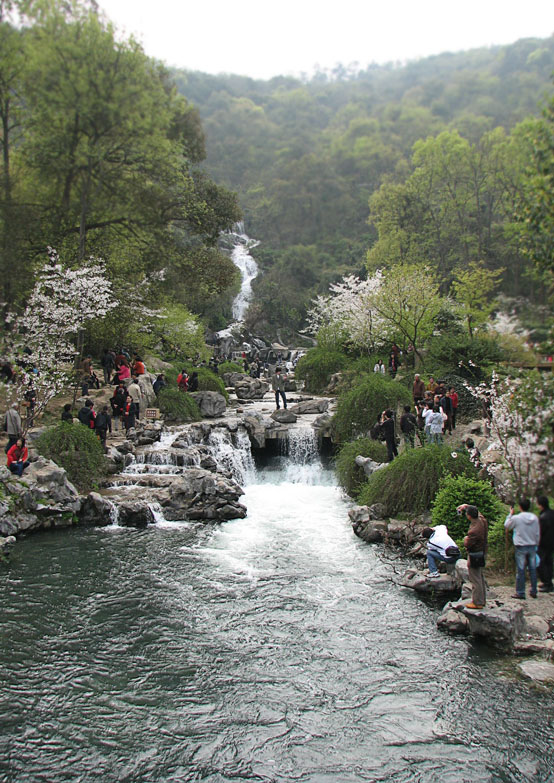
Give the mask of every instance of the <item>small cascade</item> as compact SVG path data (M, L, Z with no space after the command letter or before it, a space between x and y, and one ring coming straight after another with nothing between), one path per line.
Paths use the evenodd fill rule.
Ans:
M288 457L285 469L285 481L296 484L302 484L315 485L328 483L329 478L324 476L324 472L320 457L316 432L311 426L291 428L288 434L288 439L286 443L286 453Z
M258 265L250 254L250 250L257 246L259 242L250 238L246 235L243 221L235 224L235 230L221 236L222 245L226 247L230 253L231 259L240 272L241 276L241 288L233 303L232 312L235 323L217 333L221 338L230 334L233 326L237 323L242 323L252 295L252 282L258 275Z
M115 527L119 527L119 508L114 502L107 498L106 497L106 502L107 502L110 510L110 514L111 526Z
M232 433L225 429L220 428L211 430L208 440L208 444L214 459L219 470L228 471L237 483L244 484L255 475L255 467L252 455L250 440L246 432L242 430Z

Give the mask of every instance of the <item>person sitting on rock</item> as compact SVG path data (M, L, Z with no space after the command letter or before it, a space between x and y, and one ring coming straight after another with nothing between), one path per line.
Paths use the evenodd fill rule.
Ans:
M188 386L189 376L184 368L181 373L177 376L177 385L180 391L184 391L184 392L188 391Z
M444 562L448 564L453 564L460 558L460 551L454 540L448 535L448 531L446 525L439 525L434 528L426 528L423 532L423 537L428 538L427 549L427 561L429 569L429 579L439 578L438 562Z
M17 442L11 447L7 453L7 466L11 473L21 477L24 471L28 466L30 464L28 460L28 451L25 445L25 438L19 438Z

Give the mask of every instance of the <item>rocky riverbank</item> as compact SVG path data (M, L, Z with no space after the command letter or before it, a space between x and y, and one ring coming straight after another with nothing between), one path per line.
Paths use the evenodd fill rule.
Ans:
M428 521L422 518L407 521L384 518L384 507L379 504L370 507L356 505L349 513L354 533L369 544L380 543L414 560L414 565L395 575L394 580L399 586L410 589L427 598L444 604L437 621L438 628L448 633L475 637L501 650L524 656L534 655L537 659L527 661L520 666L523 675L537 681L554 682L554 594L540 593L537 598L521 601L512 598L513 585L488 586L486 606L480 610L469 609L466 605L472 599L466 559L459 559L455 565L439 564L440 575L439 579L430 579L425 565L426 543L421 534Z

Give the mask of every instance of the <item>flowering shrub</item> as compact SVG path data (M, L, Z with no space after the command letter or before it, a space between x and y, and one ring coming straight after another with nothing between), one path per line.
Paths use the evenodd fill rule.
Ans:
M18 387L18 396L22 400L31 380L36 399L35 414L42 412L53 397L69 385L71 366L76 355L75 340L87 322L105 317L118 304L112 294L111 283L106 279L104 262L91 258L77 269L64 268L61 264L57 253L53 248L48 248L49 261L39 272L25 311L21 316L12 314L6 319L9 325L10 359L32 372L23 378L24 383Z
M511 502L522 496L531 497L539 492L549 493L554 485L554 462L552 455L554 448L554 378L552 374L542 374L535 370L515 377L501 379L494 373L491 385L483 385L471 391L489 396L491 417L490 424L492 442L491 449L499 455L499 460L487 464L487 471L494 479L498 493L505 500Z

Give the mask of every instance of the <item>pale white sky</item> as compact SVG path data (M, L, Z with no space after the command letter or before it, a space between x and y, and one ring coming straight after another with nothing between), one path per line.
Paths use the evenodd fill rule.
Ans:
M400 61L438 53L513 42L522 37L547 37L554 33L554 0L378 0L279 0L99 0L100 5L109 17L127 36L133 34L143 45L147 54L174 66L211 73L235 73L264 79L283 74L312 73L315 65L330 69L339 62L346 65L357 61L362 67L372 62Z

